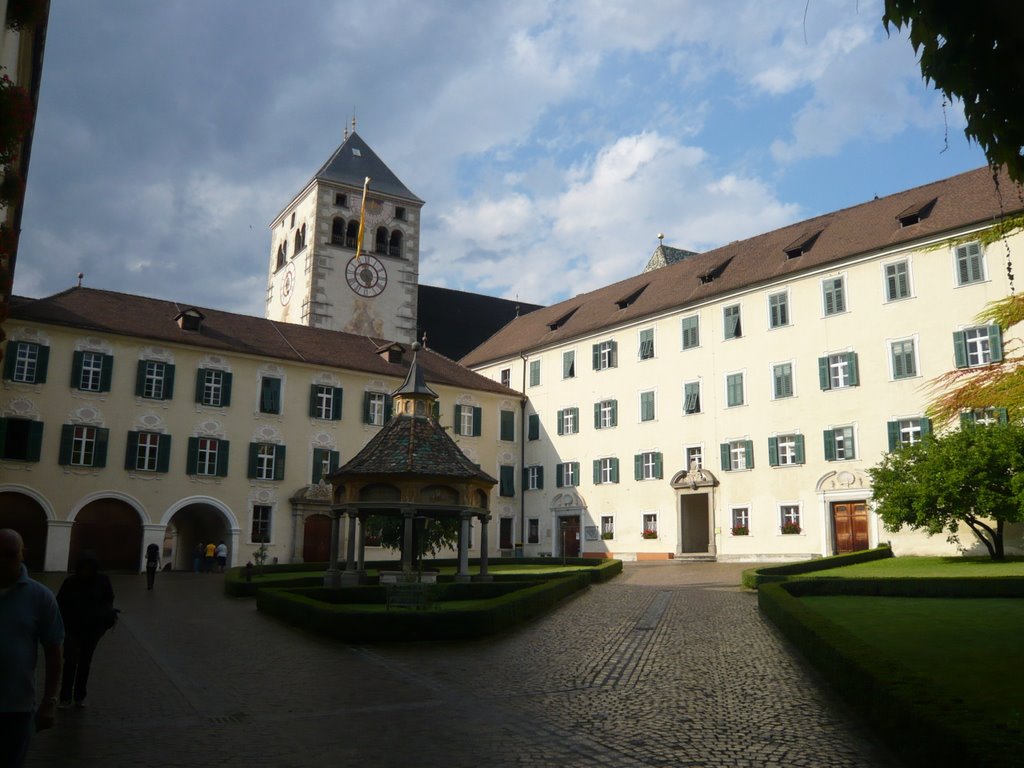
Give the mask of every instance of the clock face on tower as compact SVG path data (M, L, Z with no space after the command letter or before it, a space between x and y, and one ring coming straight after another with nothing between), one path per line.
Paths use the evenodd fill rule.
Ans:
M376 258L370 255L362 255L359 259L353 258L347 263L345 272L348 285L356 294L365 297L374 297L378 295L385 289L387 282L387 274L384 265Z
M281 289L280 300L282 305L288 305L294 288L295 276L294 264L289 264L284 275Z

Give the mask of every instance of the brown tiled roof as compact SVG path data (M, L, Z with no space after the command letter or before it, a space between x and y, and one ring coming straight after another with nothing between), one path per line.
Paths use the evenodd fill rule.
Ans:
M470 461L447 433L435 420L402 414L393 418L347 463L330 475L342 478L354 475L401 475L440 476L460 480L478 479L493 484L497 481Z
M42 299L12 298L10 320L23 320L71 327L85 331L110 334L203 348L224 353L239 353L328 367L354 370L404 380L412 355L403 363L389 363L376 352L385 340L279 322L176 302L83 287L76 287ZM418 356L427 382L468 389L487 391L519 397L518 393L470 371L440 354L423 349ZM204 318L198 331L182 330L174 320L181 312L193 308L199 310Z
M944 234L971 225L994 223L1002 216L1024 210L1020 189L1002 171L997 188L987 167L807 220L697 255L646 274L642 274L519 317L459 361L466 366L476 366L672 309L684 308L737 290L782 279L877 250ZM898 216L920 208L924 217L917 223L902 227ZM615 303L648 283L646 289L627 307L621 310ZM787 256L786 250L802 244L807 249L794 259ZM574 307L578 307L562 325L550 329Z

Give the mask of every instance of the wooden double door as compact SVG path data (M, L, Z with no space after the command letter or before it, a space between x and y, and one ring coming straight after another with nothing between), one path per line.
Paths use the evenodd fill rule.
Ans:
M869 548L868 517L866 501L851 501L849 502L832 502L831 506L835 547L836 554L865 550Z

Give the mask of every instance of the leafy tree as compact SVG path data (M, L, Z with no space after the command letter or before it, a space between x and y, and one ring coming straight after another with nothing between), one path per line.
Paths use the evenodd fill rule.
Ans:
M959 524L964 523L985 547L993 560L1004 560L1004 528L1007 523L1024 522L1024 427L1017 423L994 425L968 425L938 437L928 436L920 442L887 454L880 464L869 470L878 512L887 530L896 531L905 525L915 530L924 529L930 536L947 530L949 541L958 543Z
M445 549L450 549L457 546L459 531L459 520L455 518L427 519L414 519L413 542L414 561L424 554L434 555ZM404 518L400 516L389 516L375 515L368 518L365 529L368 538L391 550L401 552L404 540Z
M958 97L963 101L966 120L965 134L981 146L993 169L1005 164L1011 178L1019 184L1024 183L1024 59L1024 21L1019 3L1002 0L976 0L972 2L951 2L947 0L885 0L883 23L887 30L909 28L910 41L920 57L920 69L925 80L934 84L950 100Z

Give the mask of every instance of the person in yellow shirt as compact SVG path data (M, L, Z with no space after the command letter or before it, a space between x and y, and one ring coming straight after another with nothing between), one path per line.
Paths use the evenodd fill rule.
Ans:
M205 547L205 568L208 573L212 573L214 570L214 565L216 545L211 542Z

